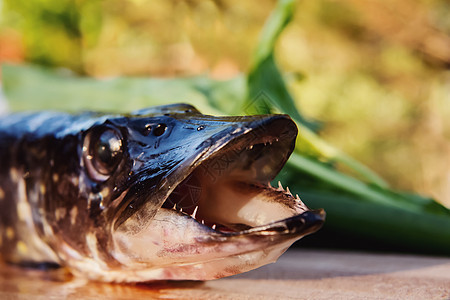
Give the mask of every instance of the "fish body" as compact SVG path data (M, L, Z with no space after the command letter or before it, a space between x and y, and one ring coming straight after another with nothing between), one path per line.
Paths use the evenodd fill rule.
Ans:
M100 281L133 282L166 279L184 279L203 280L219 278L247 271L274 261L296 240L319 229L325 219L323 210L310 211L300 200L282 187L272 188L269 183L278 173L293 150L297 131L296 124L286 115L276 115L235 117L218 117L203 115L190 105L179 104L150 108L122 115L89 112L76 115L58 112L20 113L0 118L0 246L2 259L10 263L30 265L49 263L67 267L73 274Z

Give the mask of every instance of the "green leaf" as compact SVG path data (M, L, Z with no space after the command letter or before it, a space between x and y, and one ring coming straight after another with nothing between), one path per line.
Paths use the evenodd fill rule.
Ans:
M265 113L269 113L273 112L275 107L279 112L289 114L296 122L300 129L299 138L303 143L296 148L301 151L305 144L319 156L330 161L342 163L354 170L369 182L382 188L387 188L388 184L375 173L354 159L330 145L320 138L314 131L317 127L317 123L309 121L300 114L295 105L295 101L289 92L274 59L274 50L276 42L284 28L290 23L294 9L295 1L284 0L278 2L278 4L266 23L259 42L248 78L248 87L249 95L244 110L246 114Z
M272 13L266 23L261 33L259 42L252 61L252 69L258 68L264 60L273 55L275 44L279 36L284 29L291 20L295 9L296 0L280 0Z
M282 112L290 114L292 118L310 128L316 129L318 125L306 120L298 111L291 96L286 87L283 78L276 65L273 54L276 42L280 34L290 21L294 12L295 0L280 0L266 23L261 35L260 40L255 53L253 59L248 77L249 92L245 106L244 111L249 114L258 113L269 113L272 111L271 107L273 106Z
M348 196L344 194L330 193L318 190L307 189L303 186L292 184L291 188L301 190L301 199L313 207L326 207L327 219L324 226L324 231L343 232L358 237L375 240L379 243L388 243L417 252L424 252L445 255L450 255L450 218L446 215L437 215L433 213L422 211L413 211L378 203L368 203L363 198Z
M117 112L127 112L150 106L182 102L193 104L203 112L209 114L223 114L229 112L224 108L235 109L228 103L240 104L229 99L243 100L246 92L245 85L245 80L243 76L227 81L216 81L203 76L184 78L165 79L153 78L118 78L103 80L76 76L65 72L57 72L39 67L8 65L3 65L2 68L4 92L9 100L9 105L12 111L25 110L41 110L45 109L71 111L95 110Z

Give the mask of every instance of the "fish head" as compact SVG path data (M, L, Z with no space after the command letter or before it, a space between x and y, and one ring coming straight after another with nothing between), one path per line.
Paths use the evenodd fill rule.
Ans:
M324 210L309 210L303 202L281 186L273 187L269 184L279 172L294 149L297 130L295 123L286 115L220 117L204 115L189 105L176 105L142 110L127 116L109 118L86 131L83 137L81 165L83 170L81 181L86 193L92 194L92 186L104 196L89 203L90 216L96 219L97 229L95 238L102 243L91 257L103 261L96 270L88 273L107 281L143 281L163 279L180 279L203 280L219 278L247 271L274 261L296 240L319 229L324 221ZM80 273L86 268L79 267Z

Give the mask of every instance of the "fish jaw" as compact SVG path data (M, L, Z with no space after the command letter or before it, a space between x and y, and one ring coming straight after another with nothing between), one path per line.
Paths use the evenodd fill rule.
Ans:
M109 273L109 278L115 281L128 282L158 280L211 280L246 272L275 261L298 239L319 229L324 221L324 210L307 211L299 215L241 232L227 233L221 233L204 226L193 218L174 210L160 209L147 228L133 235L128 234L133 230L134 220L126 223L115 234L115 258L128 268L119 272Z
M114 281L123 281L174 280L178 279L203 280L215 279L248 271L274 261L296 240L319 229L324 221L325 215L323 210L310 211L302 201L280 186L274 189L268 182L274 178L286 161L292 150L297 130L283 131L294 126L291 120L285 117L274 117L261 123L266 126L253 128L259 137L248 142L245 133L222 144L218 143L214 145L215 149L206 151L198 158L192 159L188 169L179 168L177 172L184 172L184 176L179 174L173 175L180 181L170 184L175 187L168 192L163 202L155 213L155 203L150 201L141 206L137 212L112 229L113 250L112 255L119 263L126 267L119 272L109 273L109 278ZM225 157L226 166L211 174L213 167ZM277 128L267 130L270 126Z

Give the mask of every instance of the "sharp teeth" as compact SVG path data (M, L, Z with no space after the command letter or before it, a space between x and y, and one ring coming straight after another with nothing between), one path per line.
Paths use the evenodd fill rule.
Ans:
M280 181L278 181L278 188L279 190L283 190L284 192L284 187L283 189L282 185Z
M176 202L173 207L172 208L172 209L177 210L176 207Z
M250 145L248 148L250 151L253 147L253 145Z
M202 221L201 219L201 224L204 225L205 224L203 219Z
M290 193L289 187L286 187L286 190L288 194L292 196L291 191Z
M180 208L180 212L183 212L183 210L184 209Z
M196 206L191 216L191 217L195 219L198 208L198 206Z
M216 229L216 224L213 224L211 228L214 230Z
M296 196L295 203L301 207L301 208L308 209L308 208L301 200L297 194Z

